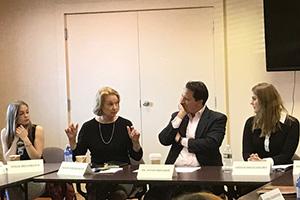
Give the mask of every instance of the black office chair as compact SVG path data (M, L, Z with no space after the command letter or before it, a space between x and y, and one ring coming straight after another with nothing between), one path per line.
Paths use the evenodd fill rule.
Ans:
M64 150L58 147L46 147L48 148L44 148L43 153L43 158L46 164L47 163L62 163L60 162L64 161Z
M64 199L62 198L69 199L76 199L76 197L74 189L72 183L68 183L64 184L60 183L47 183L46 186L46 191L44 195L41 196L46 197L50 197L53 199ZM65 160L64 159L64 150L58 147L48 147L43 149L43 158L46 164L47 163L60 163Z
M140 200L144 195L147 191L147 184L134 184L133 188L132 189L132 190L128 196L128 199L134 199L136 198ZM137 161L131 158L130 159L131 165L136 165L143 164L145 163L143 159L143 157L141 160Z

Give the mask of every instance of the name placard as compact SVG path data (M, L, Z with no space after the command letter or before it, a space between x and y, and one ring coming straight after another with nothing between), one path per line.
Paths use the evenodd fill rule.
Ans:
M88 163L70 162L62 162L58 172L56 173L59 175L64 175L79 176L83 176L85 174L89 173L93 173Z
M44 166L43 159L32 159L34 160L30 160L12 161L8 161L7 164L7 172L8 174L23 173L44 172Z
M172 176L176 176L175 166L174 165L170 165L152 164L140 164L139 167L137 177L138 180L172 180Z
M6 168L4 164L0 161L0 174L6 174Z
M269 162L265 161L234 161L232 175L269 175L271 171L271 167Z
M259 200L284 200L284 199L279 189L277 188L273 190L272 190L261 195L260 194Z
M300 175L300 160L294 160L293 167L293 175Z

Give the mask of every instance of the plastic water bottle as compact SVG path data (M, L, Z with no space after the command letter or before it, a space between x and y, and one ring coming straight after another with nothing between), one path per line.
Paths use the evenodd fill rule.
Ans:
M73 155L72 150L69 144L68 145L67 143L66 148L64 151L64 161L69 162L73 162Z
M232 170L233 159L232 158L232 152L231 148L229 144L227 144L223 152L223 170L228 171Z
M300 177L298 177L296 184L296 190L297 198L295 199L300 200Z

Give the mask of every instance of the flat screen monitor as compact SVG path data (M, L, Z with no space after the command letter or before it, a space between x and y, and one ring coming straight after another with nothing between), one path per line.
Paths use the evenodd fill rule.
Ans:
M283 71L300 70L300 0L264 0L264 16L265 38L266 65L267 71Z

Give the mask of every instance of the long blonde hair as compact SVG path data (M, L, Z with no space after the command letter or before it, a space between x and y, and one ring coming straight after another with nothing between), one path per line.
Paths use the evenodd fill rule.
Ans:
M256 114L254 118L252 129L252 130L261 128L261 135L259 136L263 137L270 134L278 129L280 129L280 123L279 123L281 115L281 112L284 111L287 113L287 111L283 105L283 103L280 95L276 89L272 84L266 83L259 83L252 88L253 93L257 96L258 102L260 106L259 110Z

